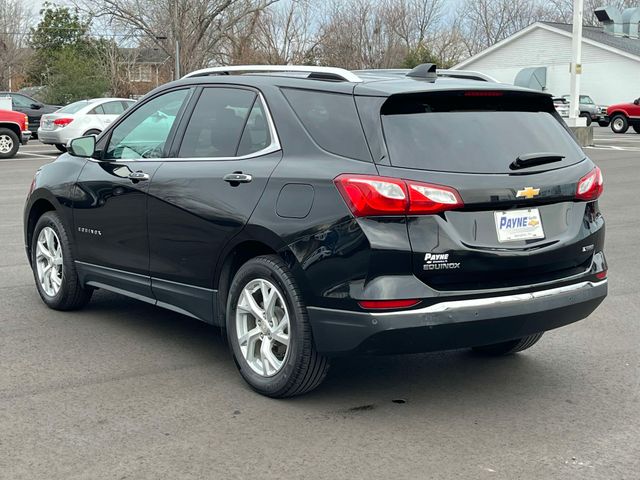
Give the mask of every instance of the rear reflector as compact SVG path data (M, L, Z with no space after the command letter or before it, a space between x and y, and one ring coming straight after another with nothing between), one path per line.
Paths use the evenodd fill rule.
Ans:
M414 299L410 300L381 300L361 301L357 303L364 309L374 310L377 309L387 309L406 308L414 306L421 302L419 300Z
M457 208L462 208L464 204L458 192L450 187L394 178L362 175L343 174L334 179L337 188L352 212L356 217L391 215L420 214L433 214Z
M590 201L598 199L603 191L603 177L600 168L596 167L590 172L581 178L578 182L576 192L576 199L581 200Z
M53 124L59 126L64 127L68 125L73 122L73 118L58 118L53 121Z
M600 272L595 275L597 279L603 280L603 279L607 278L608 271L607 270L603 270L605 271Z

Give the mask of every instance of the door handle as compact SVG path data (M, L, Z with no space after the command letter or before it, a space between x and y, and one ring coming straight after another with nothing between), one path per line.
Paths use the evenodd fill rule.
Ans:
M145 173L141 171L137 171L135 172L131 172L128 176L129 179L135 182L144 181L148 181L150 178L149 174Z
M252 176L249 174L244 174L240 172L236 172L225 175L223 178L223 180L232 184L247 183L252 182Z

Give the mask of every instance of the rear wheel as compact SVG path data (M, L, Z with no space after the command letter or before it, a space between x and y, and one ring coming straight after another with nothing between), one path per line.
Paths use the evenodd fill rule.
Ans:
M83 136L95 135L96 136L100 134L101 132L100 130L96 129L91 129L86 132L85 132Z
M62 144L55 144L55 146L59 151L63 153L67 152L67 148L66 145Z
M241 375L253 389L264 395L276 398L290 397L311 391L323 381L329 368L328 360L316 351L305 306L295 280L284 262L275 255L255 257L243 265L236 274L230 286L227 307L226 329L233 356Z
M522 351L529 348L539 341L543 334L543 332L533 335L505 342L483 346L473 347L473 350L479 353L496 356L508 355Z
M57 214L53 212L47 212L40 217L33 232L31 245L32 267L38 291L44 303L52 309L61 310L73 310L81 308L90 300L93 290L82 287L77 275L72 248L68 234Z
M589 126L591 125L592 121L590 114L584 112L579 115L579 116L585 118L586 120L586 125Z
M631 128L633 128L635 132L640 134L640 126L636 125L635 125Z
M0 158L11 158L16 155L19 148L19 141L18 137L15 132L9 129L5 128L0 128Z
M625 115L621 114L617 114L612 117L610 125L613 132L616 133L622 134L626 133L629 127L628 119Z

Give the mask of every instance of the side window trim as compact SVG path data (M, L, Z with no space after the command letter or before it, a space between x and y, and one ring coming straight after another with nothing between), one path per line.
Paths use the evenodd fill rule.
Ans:
M242 86L225 84L218 85L208 85L198 87L196 93L193 93L188 103L188 107L181 119L169 151L170 155L163 161L214 161L241 160L255 158L279 151L282 149L272 116L264 97L261 91L251 88ZM271 143L264 149L243 156L223 157L204 157L182 158L177 156L183 139L185 131L194 112L197 102L205 88L232 88L250 91L256 94L256 98L249 111L255 106L255 102L260 101L268 124ZM237 153L240 143L237 144L236 153ZM241 141L242 137L241 134L239 142ZM243 130L246 126L247 118Z
M186 111L186 107L191 104L196 88L192 85L187 86L182 86L162 91L150 98L145 100L145 102L137 102L126 110L118 118L110 127L108 136L102 137L99 145L100 155L100 159L89 159L100 162L104 161L116 163L141 162L152 161L165 161L172 157L168 157L170 150L169 146L173 144L178 125L181 124L183 118ZM169 132L162 157L145 159L146 158L128 159L105 159L106 150L111 141L114 130L139 108L149 101L162 95L174 92L179 90L187 90L187 96L177 114L176 118Z

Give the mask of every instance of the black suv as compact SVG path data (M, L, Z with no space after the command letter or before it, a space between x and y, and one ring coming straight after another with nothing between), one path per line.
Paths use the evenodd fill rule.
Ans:
M152 91L100 135L72 140L69 152L39 170L32 184L24 215L26 249L42 300L53 309L68 310L83 307L97 288L114 291L224 328L241 376L258 392L274 397L292 396L314 389L326 375L330 358L336 355L426 351L470 347L488 354L508 354L531 347L546 331L587 317L607 295L607 267L603 251L605 226L597 201L604 187L600 170L587 158L555 111L550 95L496 83L437 74L431 65L423 65L410 72L356 72L320 67L227 67L199 71Z

